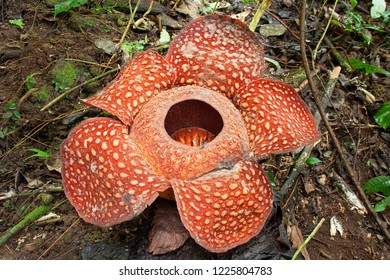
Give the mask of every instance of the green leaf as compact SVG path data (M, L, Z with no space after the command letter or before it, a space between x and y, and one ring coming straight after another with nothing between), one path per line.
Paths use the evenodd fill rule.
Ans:
M5 107L6 107L7 110L15 110L17 108L17 104L14 102L10 102L8 103L7 103Z
M50 152L43 151L35 148L30 148L32 149L27 149L27 151L30 151L36 153L24 159L26 160L31 158L34 157L49 158L51 156Z
M357 5L359 3L355 0L350 0L350 4L351 4L353 10Z
M18 111L14 111L12 115L11 119L15 121L15 120L19 120L21 117L20 113Z
M350 56L349 61L352 67L358 70L363 70L365 73L370 74L379 73L383 74L387 76L390 76L390 72L387 71L370 64L365 63L355 58L351 57Z
M276 183L275 178L273 174L269 172L266 172L267 175L270 181L271 186L276 187Z
M62 2L55 5L54 8L54 16L58 15L60 13L67 12L76 7L80 7L80 6L85 4L90 0L68 0L63 2Z
M26 80L26 87L28 91L35 87L37 83L33 75L29 75Z
M133 53L131 52L137 51L135 50L142 51L144 49L144 45L147 43L143 40L141 40L137 43L129 42L126 41L122 43L121 48L124 52Z
M312 165L322 162L321 160L315 157L311 157L307 159L306 162L307 164Z
M8 132L8 128L6 127L7 128L0 129L0 139L4 139L6 135Z
M377 124L384 128L386 130L390 125L390 101L387 101L381 106L374 116L374 118Z
M388 196L388 197L382 200L375 205L373 209L374 209L375 212L381 212L385 210L386 210L387 207L390 206L390 196Z
M9 23L17 26L21 29L23 29L25 25L23 21L23 19L19 18L21 19L17 19L9 20Z
M386 196L390 196L390 176L378 176L368 180L365 184L364 182L363 189L368 193L382 193Z
M12 117L13 113L13 111L6 111L2 116L3 119L10 119Z
M384 0L372 0L372 6L370 10L370 14L372 18L379 18L383 15L386 10L386 1Z

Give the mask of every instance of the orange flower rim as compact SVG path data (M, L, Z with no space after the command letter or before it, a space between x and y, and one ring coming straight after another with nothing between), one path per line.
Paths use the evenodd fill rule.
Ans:
M66 195L81 217L87 222L103 227L111 226L136 217L163 192L169 189L173 190L181 220L194 240L209 251L224 252L246 242L261 231L272 209L273 193L268 178L256 160L267 154L287 152L308 144L320 138L311 111L292 87L279 81L263 78L264 58L262 43L243 23L228 16L208 15L192 20L173 40L165 58L155 51L144 51L125 65L116 78L98 94L81 102L96 107L115 115L120 120L104 117L88 119L73 129L61 146L62 164L62 176Z

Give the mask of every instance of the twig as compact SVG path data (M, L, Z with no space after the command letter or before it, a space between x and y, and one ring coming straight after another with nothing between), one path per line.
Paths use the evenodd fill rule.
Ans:
M313 64L313 69L315 68L314 65L315 61L317 56L318 50L322 42L323 41L328 29L333 18L333 13L331 13L331 14L328 21L324 31L321 36L321 37L318 42L313 52L313 60L312 58ZM333 9L334 11L337 5L338 1L338 0L335 1L332 11Z
M11 153L14 150L18 148L26 141L32 137L45 127L51 123L62 119L69 115L69 114L80 111L85 110L85 108L80 108L82 109L75 110L69 113L64 113L52 119L43 121L31 130L30 129L23 138L11 148L7 150L7 151L0 155L0 162L5 159L5 157Z
M299 174L303 171L306 166L306 161L309 157L310 153L314 146L314 144L311 144L304 147L296 161L288 177L283 184L279 192L280 200L283 200L286 195L287 195L289 190L294 183Z
M92 78L91 79L84 82L64 92L57 97L46 105L39 110L42 111L43 111L49 108L60 100L68 94L73 91L79 88L92 82L101 78L117 71L117 69L112 69L108 71Z
M348 201L352 206L352 209L357 209L358 213L363 215L367 214L367 210L366 209L362 203L356 195L350 188L346 182L343 179L337 172L332 172L334 181L335 182L335 186L339 187L343 192L345 196Z
M78 218L61 234L43 253L38 257L38 260L42 259L42 257L48 253L55 245L69 230L79 222L80 218Z
M266 10L264 11L273 17L281 24L287 29L285 30L288 30L293 37L299 41L299 36L298 36L289 28L287 24L285 24L285 22L276 15L271 12L272 11Z
M363 200L369 212L374 218L381 229L387 240L390 245L390 235L386 227L384 222L380 219L379 215L373 210L368 199L359 183L357 179L354 171L349 164L346 157L343 152L339 141L328 121L324 111L321 106L321 102L319 98L317 89L311 77L311 72L306 52L305 35L306 7L306 0L302 0L301 4L300 17L300 44L302 60L303 64L312 94L315 103L328 132L335 146L339 156L356 190L359 194Z
M128 3L130 11L130 16L128 22L124 31L118 44L119 47L121 47L126 37L132 23L134 23L134 17L138 8L140 4L141 0L138 0L133 12L131 0L129 0ZM110 66L116 55L116 53L114 53L110 58L106 65L106 67L104 70L104 71Z
M294 254L292 258L292 260L296 260L296 259L298 255L302 250L308 243L311 239L311 238L315 236L315 235L318 231L322 225L325 220L326 219L322 218L315 228L310 234L299 247L295 253Z
M259 22L261 17L266 9L271 5L271 0L263 0L260 4L257 10L256 11L254 16L249 26L249 29L253 32L254 32Z
M11 228L6 231L1 237L0 235L0 246L4 245L8 240L10 238L21 230L25 228L40 217L42 216L52 208L51 202L53 198L51 195L47 202L45 202L41 205L34 209L25 216L21 221Z
M134 23L134 18L136 11L137 11L141 1L139 0L138 0L136 5L134 9L134 11L132 11L131 4L131 0L129 0L130 16L128 23L123 33L119 43L119 46L121 46L124 40L127 35L129 29L132 23Z
M350 72L353 70L349 62L342 57L342 56L333 45L327 36L323 39L327 46L331 48L331 54L333 57L340 65L345 71Z
M63 188L61 187L51 187L51 188L34 190L34 191L25 192L18 194L8 195L4 195L0 196L0 201L5 200L14 199L12 198L24 197L34 195L41 193L52 193L63 192Z
M152 0L149 5L148 9L143 15L143 17L146 17L151 11L153 7L154 1L155 0Z
M91 61L82 60L73 58L66 58L63 60L67 61L71 61L78 62L85 64L88 64L93 65L104 68L107 68L107 66L100 63L95 62ZM112 68L111 66L110 68Z

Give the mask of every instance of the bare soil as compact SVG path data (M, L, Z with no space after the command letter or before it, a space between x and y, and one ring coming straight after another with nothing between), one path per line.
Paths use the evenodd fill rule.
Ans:
M88 5L54 16L52 1L27 1L1 0L0 5L0 116L0 130L7 128L5 136L0 141L0 234L5 232L20 221L23 216L42 204L41 194L53 195L52 204L58 206L50 211L56 216L50 220L32 224L11 237L0 249L0 259L290 259L297 248L323 218L324 222L299 258L312 259L390 259L390 245L370 213L362 214L350 204L336 182L339 175L352 192L357 193L325 129L321 123L322 140L311 150L311 156L320 159L320 163L306 166L289 190L288 195L275 203L275 208L264 230L249 242L224 254L211 254L190 239L179 250L160 256L154 256L147 252L148 242L147 236L155 209L161 202L160 198L136 219L108 229L100 229L81 220L62 192L61 176L58 170L59 146L72 128L83 119L103 114L98 109L85 109L77 100L95 93L116 76L112 74L75 89L46 110L41 111L42 107L66 90L120 65L123 59L121 54L114 56L96 46L96 38L118 43L124 31L129 15L127 9L91 9L98 6L107 7L117 1L91 1ZM380 74L366 74L361 71L342 70L334 90L324 109L360 184L375 176L390 174L390 134L374 123L373 115L382 103L389 100L390 78ZM303 73L298 37L299 1L275 1L261 19L260 24L276 23L280 21L289 28L283 35L267 37L261 36L267 57L278 61L280 68L268 63L267 76L293 83L297 88L302 85L299 92L314 112L315 107ZM340 54L354 57L390 71L389 33L372 32L372 43L368 46L363 45L361 37L332 25L326 34ZM314 50L324 31L327 21L324 7L329 10L334 4L321 1L307 1L307 48ZM298 155L286 154L279 156L271 156L262 162L263 167L275 177L275 191L276 195L290 174ZM322 42L315 63L317 85L322 93L332 70L339 65L331 54L332 48ZM184 26L191 18L183 11L175 10L174 1L163 1L163 6L154 9L147 17L153 22L157 22L160 14L167 15L175 22L165 27L171 36L178 32L179 25ZM131 28L126 38L129 43L147 39L146 49L155 47L161 33L157 24L144 31ZM243 5L241 1L229 1L233 6L216 12L234 16L249 9L245 22L249 24L255 11L255 5ZM54 76L63 62L70 62L76 72L69 85L64 85ZM356 10L374 25L380 23L371 20L369 14L369 0ZM51 152L51 158L32 157L32 148ZM331 236L331 223L336 218L343 229ZM378 214L386 225L390 226L390 209ZM25 25L23 29L8 22L21 17ZM21 118L10 119L3 116L18 111ZM371 206L382 198L378 195L370 195ZM340 4L336 10L342 16L345 10ZM13 103L17 105L15 110L6 106ZM143 11L136 14L136 19L142 18Z

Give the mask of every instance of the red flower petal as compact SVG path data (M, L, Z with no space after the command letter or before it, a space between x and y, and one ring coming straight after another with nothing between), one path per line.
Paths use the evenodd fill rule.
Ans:
M232 97L234 92L239 88L262 75L264 65L262 44L253 32L251 32L245 24L238 20L234 20L228 16L222 16L213 14L201 17L190 22L176 37L171 44L167 54L166 59L175 69L177 74L176 83L181 85L188 84L193 84L208 87Z
M235 105L240 111L246 124L248 135L252 150L257 157L265 154L287 152L302 146L308 145L319 138L317 127L309 108L292 87L279 81L267 79L259 79L239 90L234 100Z
M134 117L146 102L152 97L161 91L171 87L175 78L174 70L172 68L159 53L152 51L146 51L141 53L136 57L125 65L116 78L105 87L102 92L96 95L81 101L87 105L100 108L116 116L125 124L131 124Z
M168 183L164 182L157 176L153 174L136 146L129 137L126 126L119 122L108 118L94 118L84 122L74 129L63 143L61 148L62 162L62 174L64 189L66 195L81 217L87 222L104 227L110 226L131 219L139 214L158 197L158 191L162 191L169 187Z
M214 252L224 252L241 244L245 243L260 232L264 225L272 209L272 203L273 197L271 187L267 177L256 162L249 160L237 163L231 170L223 169L208 174L195 180L187 181L174 181L172 184L175 194L178 207L182 222L196 242L208 250Z

